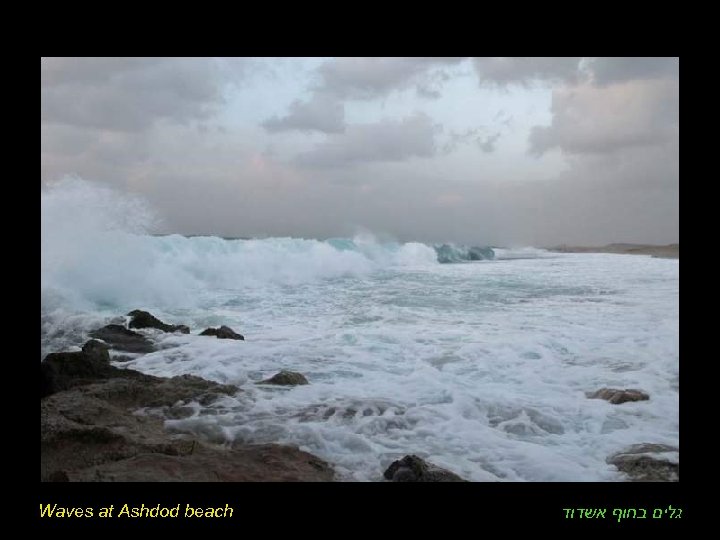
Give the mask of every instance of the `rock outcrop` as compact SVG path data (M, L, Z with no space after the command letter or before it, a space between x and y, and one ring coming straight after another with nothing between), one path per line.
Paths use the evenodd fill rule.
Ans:
M82 352L90 355L102 361L106 362L110 361L109 351L110 347L106 343L93 339L88 341L84 344L82 348Z
M204 445L186 446L182 454L162 452L144 453L125 459L92 466L69 475L70 481L128 481L145 482L149 481L214 482L313 482L332 481L335 473L328 464L312 455L295 448L274 444L258 445L240 445L227 449L210 448Z
M235 332L230 328L226 326L221 326L218 328L209 328L200 333L199 335L206 336L214 336L220 339L225 339L244 340L244 336Z
M236 395L240 390L232 385L225 385L189 375L167 378L151 376L129 369L116 368L110 364L107 346L92 339L78 352L49 354L41 363L41 481L332 481L334 470L319 458L293 447L271 444L218 446L189 433L170 433L164 429L164 419L178 417L195 402L194 407L210 405L223 395ZM148 408L153 414L143 414Z
M587 394L587 397L593 399L603 399L613 404L621 404L627 402L649 400L649 394L637 389L619 389L603 388L601 389Z
M40 376L41 398L72 387L103 379L108 379L119 375L124 371L110 365L108 352L104 349L104 354L98 350L93 350L95 346L89 346L90 352L83 351L79 352L51 353L40 363Z
M133 353L146 353L153 352L155 349L151 341L142 335L117 324L111 324L89 333L89 335L94 338L104 341L113 349Z
M155 328L167 333L180 332L186 334L190 333L189 327L185 325L171 325L164 323L148 312L140 310L134 310L127 314L131 317L128 327L141 329L146 328Z
M644 443L635 445L608 458L607 462L617 467L620 471L625 473L633 481L656 482L673 482L679 480L679 463L670 457L679 457L674 454L679 453L679 449L668 445Z
M408 455L399 460L395 461L388 467L384 473L384 477L388 480L395 482L467 482L454 473L436 466L426 461L415 455Z
M309 383L305 376L297 372L283 370L270 378L256 383L257 384L284 385L286 386L305 385L309 384Z

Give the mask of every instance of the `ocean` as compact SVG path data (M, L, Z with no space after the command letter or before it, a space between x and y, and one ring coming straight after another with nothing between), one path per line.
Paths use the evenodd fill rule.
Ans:
M145 309L167 323L189 325L191 335L149 332L161 350L117 364L161 377L189 374L240 386L241 392L204 407L197 404L192 417L167 420L167 429L198 433L215 442L275 442L295 445L330 462L344 481L376 481L392 460L413 453L472 481L621 481L623 477L605 458L636 443L658 443L679 446L679 261L636 255L554 253L531 247L476 249L448 242L444 245L381 240L368 233L324 240L294 238L230 239L209 236L151 235L153 217L144 203L75 181L42 192L41 296L41 358L50 351L78 350L91 331L135 309ZM651 400L614 405L585 395L602 387L643 389ZM254 385L283 369L302 372L310 385L278 388ZM204 328L225 324L245 336L245 341L221 340L197 335Z

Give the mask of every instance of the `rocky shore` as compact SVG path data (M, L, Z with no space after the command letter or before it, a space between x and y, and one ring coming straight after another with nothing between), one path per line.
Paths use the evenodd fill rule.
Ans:
M318 457L290 446L275 444L219 444L190 433L172 433L164 428L165 420L187 417L198 407L205 407L226 396L242 396L242 389L232 385L224 385L195 376L157 377L113 365L129 358L117 353L144 354L156 350L153 341L135 330L151 328L166 332L190 333L188 326L166 324L145 311L133 310L125 324L111 324L91 332L81 351L49 353L40 364L41 430L41 481L333 481L337 479L332 466ZM628 480L655 481L678 481L678 464L668 457L679 450L665 445L640 443L608 458L608 462L627 475ZM412 453L390 464L382 474L386 480L396 482L465 482L456 473L437 467ZM618 407L627 402L649 400L650 396L640 390L604 388L586 395L592 399L603 399ZM303 374L289 371L282 372L255 384L292 386L310 384ZM225 326L200 332L209 339L244 340L244 336Z
M194 402L205 407L223 396L242 392L239 388L188 375L169 378L150 376L131 369L121 369L112 365L109 350L144 354L155 349L150 339L128 328L155 328L168 332L189 332L188 327L166 325L145 312L133 311L127 328L116 323L91 332L92 339L84 345L81 352L50 353L40 364L41 415L41 481L332 481L336 475L328 463L296 448L275 444L251 445L218 445L189 434L170 433L163 427L166 419L187 416ZM206 333L221 339L243 339L223 326L222 332ZM141 415L137 411L153 411Z

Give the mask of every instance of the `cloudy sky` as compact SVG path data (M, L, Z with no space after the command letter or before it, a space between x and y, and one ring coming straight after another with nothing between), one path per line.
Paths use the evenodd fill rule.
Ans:
M41 58L41 180L45 185L69 174L146 197L163 219L158 232L236 236L344 237L363 230L402 240L508 245L602 244L610 242L670 243L679 241L679 60L675 58L370 58Z

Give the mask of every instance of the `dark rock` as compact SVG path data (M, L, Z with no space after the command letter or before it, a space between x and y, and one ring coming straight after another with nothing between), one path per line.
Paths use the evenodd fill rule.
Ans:
M109 362L110 360L109 349L110 347L106 344L100 341L92 339L88 341L84 344L82 348L82 352L90 355L102 361Z
M188 418L192 416L195 412L194 408L187 406L181 406L174 406L167 408L164 412L164 416L169 419L179 419Z
M257 384L287 385L293 386L296 385L305 385L309 384L305 376L300 373L283 370L277 374L270 378L256 383Z
M50 482L69 482L69 478L66 472L64 471L55 471L49 475L47 481Z
M313 482L332 481L335 473L327 463L312 455L295 448L273 444L240 446L229 449L211 448L197 443L192 450L180 455L173 455L165 453L145 453L125 459L90 467L72 474L71 481L151 481L166 482L170 481L191 482Z
M384 473L384 477L388 480L396 482L467 482L455 474L425 461L416 455L408 455L400 460L393 462Z
M110 365L106 359L95 350L91 353L84 352L50 353L40 364L40 374L41 398L45 397L59 391L78 385L113 376L114 372L119 370Z
M335 477L332 468L322 460L295 448L277 445L251 445L214 446L187 434L170 434L163 428L163 416L132 413L139 407L171 406L173 416L183 416L189 411L182 403L238 391L236 387L216 383L192 376L184 376L168 379L141 374L128 370L116 370L126 372L128 376L103 380L54 394L41 401L41 481L331 481Z
M621 404L630 401L640 401L649 399L649 395L642 391L637 389L617 389L603 388L595 392L589 393L588 392L587 397L593 399L603 399L608 401L612 404Z
M128 408L147 407L171 407L180 403L195 400L204 405L209 405L223 395L232 395L240 391L235 385L225 385L206 380L196 376L184 375L170 378L156 377L139 373L132 370L117 370L128 375L127 377L118 377L95 384L84 386L78 390L87 396L105 401L117 406Z
M230 328L226 326L222 326L216 329L214 328L209 328L200 333L199 335L206 336L215 336L219 339L227 339L244 340L244 336L241 335L235 332Z
M205 394L217 395L237 392L237 387L224 385L187 375L168 379L146 375L134 371L113 368L124 376L94 382L52 395L41 401L41 478L48 480L52 472L59 469L71 471L131 457L141 453L161 453L179 456L189 448L188 435L169 435L163 428L162 416L136 415L129 412L140 407L164 407L180 409L183 403L199 399Z
M88 387L81 387L52 395L41 401L41 480L50 480L54 471L63 470L70 476L77 470L120 459L126 459L142 452L151 453L158 452L178 455L190 444L185 441L170 438L163 430L163 419L131 414L124 408L94 397L84 390Z
M645 443L634 445L622 452L616 454L607 459L608 463L614 465L628 476L631 481L658 482L672 482L679 481L679 463L674 462L656 455L665 452L679 452L678 448L666 445Z
M224 431L216 426L196 428L190 423L165 424L166 419L186 418L197 411L201 415L219 411L213 407L205 409L224 395L235 395L240 391L236 386L221 384L190 375L167 378L151 376L129 369L121 369L110 363L109 348L132 352L151 352L153 346L145 337L120 325L112 324L91 333L97 340L88 341L81 352L48 354L41 364L41 481L333 481L335 472L327 463L296 448L274 444L256 445L228 444ZM214 331L220 339L244 339L226 326ZM291 377L291 384L308 384L302 375L283 371ZM130 316L144 318L144 313L132 312Z
M186 334L190 333L189 327L182 325L171 325L164 323L148 312L140 310L135 310L128 313L128 316L132 317L128 325L131 328L136 328L140 329L145 328L155 328L169 333L176 332L180 332Z
M218 388L221 388L221 393L216 392L215 392L213 388L208 389L208 391L204 392L197 400L200 405L204 406L208 406L223 396L220 393L229 395L238 390L237 388L231 385L228 385L227 388L231 388L234 390L222 391L223 386L218 384Z
M94 338L102 340L110 345L111 348L127 352L136 353L146 353L153 352L155 348L150 341L139 333L127 329L120 325L111 324L97 330L92 331L89 335Z
M121 363L128 362L129 362L135 359L135 357L134 356L122 355L117 355L117 354L112 356L112 361Z
M222 385L196 377L184 376L167 379L150 376L131 369L121 369L110 365L108 361L109 355L100 342L87 342L81 352L51 353L40 363L41 398L62 391L99 382L105 383L107 387L123 387L123 385L137 388L134 393L139 393L141 389L146 392L158 392L152 395L155 400L161 401L166 394L162 390L163 385L158 383L157 388L149 390L149 384L158 381L174 381L165 383L169 386L177 388L185 387L186 392L195 392L201 389L218 393L227 393L238 389L233 386ZM190 384L196 379L203 383ZM119 382L114 379L122 379L130 382ZM184 381L186 384L178 384L178 380Z

